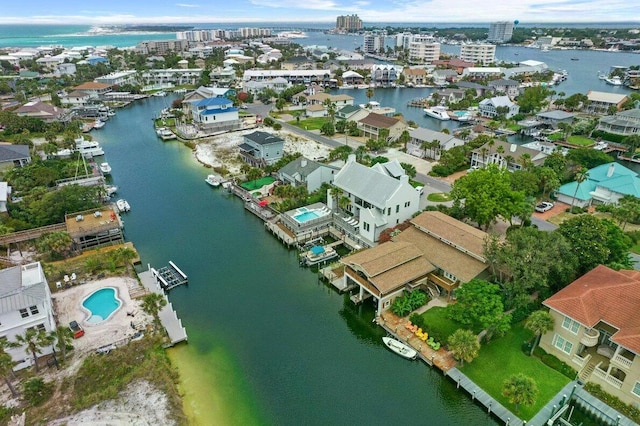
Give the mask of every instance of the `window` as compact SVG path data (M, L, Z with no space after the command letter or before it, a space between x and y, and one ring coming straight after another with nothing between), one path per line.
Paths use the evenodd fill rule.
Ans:
M443 271L443 276L448 279L454 282L458 280L457 279L456 276L452 274L447 271Z
M580 324L569 317L565 317L562 324L562 327L568 330L574 334L577 334L580 328Z
M409 201L405 202L404 208L405 207L406 208L410 206L410 202Z
M31 315L35 315L39 313L38 307L34 305L35 306L31 306L29 309L31 313Z
M396 205L396 213L400 213L399 212L400 205L398 205L400 204Z
M28 309L20 309L19 311L22 318L25 318L29 316L29 314L27 310Z
M554 341L553 345L565 353L569 355L571 354L573 344L567 340L557 334L554 337Z
M637 396L640 397L640 382L636 382L633 388L632 389L632 393Z
M387 216L390 216L391 212L391 208L389 208L391 207L387 208Z
M370 224L365 222L363 222L363 229L364 227L365 231L369 231L370 229Z
M39 324L37 325L29 328L35 330L36 332L45 331L45 327L44 324Z

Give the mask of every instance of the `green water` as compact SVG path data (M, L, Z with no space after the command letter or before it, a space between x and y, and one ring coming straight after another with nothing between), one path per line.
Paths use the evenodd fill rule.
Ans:
M188 331L189 343L169 351L182 376L186 410L194 424L338 425L343 424L462 425L491 425L498 424L438 372L419 362L407 361L388 351L381 343L382 331L371 323L373 312L369 307L355 307L343 296L322 284L308 269L299 268L296 252L287 250L268 232L257 218L244 210L240 200L206 184L207 170L196 163L192 151L177 142L164 143L157 139L152 127L152 116L170 103L171 98L152 98L121 111L93 136L101 142L112 169L113 183L119 187L119 196L129 201L132 210L124 216L126 239L135 243L144 264L160 267L172 260L189 275L189 286L173 289L169 297Z

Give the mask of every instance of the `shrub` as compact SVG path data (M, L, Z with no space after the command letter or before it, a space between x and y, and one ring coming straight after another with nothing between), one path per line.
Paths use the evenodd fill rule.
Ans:
M277 122L273 124L273 129L276 130L281 130L282 128L282 124Z
M622 401L618 398L607 393L599 385L591 383L586 383L584 387L585 390L611 407L615 409L635 422L640 424L640 409L627 404Z
M36 406L47 400L51 396L53 392L53 384L46 382L41 378L34 378L26 381L23 385L23 394L26 401L32 406Z
M541 348L537 346L534 351L534 355L541 360L544 364L557 371L564 375L572 380L575 380L577 372L567 364L561 361L553 355L547 353Z

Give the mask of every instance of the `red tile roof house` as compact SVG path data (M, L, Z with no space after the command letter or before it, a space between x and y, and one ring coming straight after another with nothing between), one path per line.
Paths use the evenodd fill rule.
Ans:
M543 302L550 309L550 313L555 321L554 329L542 336L540 346L576 370L581 381L597 383L608 393L629 404L636 405L640 403L640 271L630 270L615 271L601 264Z

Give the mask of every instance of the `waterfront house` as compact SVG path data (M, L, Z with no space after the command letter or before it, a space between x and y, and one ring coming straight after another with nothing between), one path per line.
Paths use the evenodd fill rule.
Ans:
M558 128L560 123L564 123L570 125L574 122L575 114L561 110L548 110L536 114L536 119L541 123L551 128L556 129Z
M25 145L17 145L0 142L0 171L3 171L13 167L21 167L31 162L29 146Z
M284 183L294 186L305 186L308 192L310 193L318 189L324 183L329 183L333 182L334 175L340 170L340 168L320 163L301 156L297 158L278 170L278 179Z
M61 103L66 106L81 106L90 103L94 97L92 94L81 90L73 90L73 91L64 95L60 96Z
M342 258L339 262L345 266L340 288L358 287L358 292L350 298L356 304L372 297L376 305L377 315L389 308L394 299L402 295L404 291L423 290L432 297L443 295L450 297L460 285L473 279L485 277L488 266L483 256L483 246L487 234L440 212L424 212L410 220L410 226L387 242Z
M511 99L513 99L519 95L519 88L520 84L518 81L507 79L497 79L489 82L488 85L496 94L502 94L507 96Z
M23 117L37 118L47 123L58 122L62 122L67 120L67 114L64 109L41 101L31 101L26 103L13 112L17 115Z
M427 84L428 78L426 69L421 67L422 68L407 68L403 69L402 73L405 79L405 85L410 87L413 86L423 86Z
M244 135L244 139L243 143L239 145L240 154L244 161L254 167L263 167L267 165L273 164L283 157L284 144L284 140L277 136L263 131L255 131L251 133Z
M401 66L390 64L374 64L371 69L371 84L377 87L391 87L395 85L404 68Z
M73 88L73 91L80 91L86 93L92 99L96 99L112 90L112 84L93 82L86 82Z
M336 113L336 120L344 120L348 122L351 121L356 121L356 122L365 117L371 112L366 109L356 106L350 105L340 108Z
M490 164L495 164L510 171L520 170L525 168L525 163L529 163L534 166L539 166L543 164L545 159L548 155L546 152L526 147L494 138L493 143L487 143L480 147L473 150L471 156L471 168L483 168Z
M628 99L627 95L616 93L595 91L591 90L586 94L589 102L584 108L585 111L596 114L607 114L610 108L615 108L616 111L620 111L623 105Z
M454 70L459 74L463 73L464 69L475 66L473 62L465 61L456 57L452 57L448 59L441 59L433 61L432 65L439 67L446 68Z
M464 145L464 141L452 135L420 127L416 129L409 129L410 139L407 145L407 153L420 158L427 158L439 160L442 152L450 149L456 146Z
M337 107L337 108L341 108L345 106L353 106L354 98L348 95L343 94L333 95L323 92L319 92L306 97L306 103L309 105L324 105L327 100Z
M350 70L346 70L342 75L342 84L348 86L356 86L360 85L364 83L364 78L360 73Z
M444 86L448 84L456 81L459 77L458 73L454 70L448 69L437 69L432 72L431 76L435 85L440 86Z
M107 206L99 208L65 215L65 222L66 230L72 240L73 248L80 251L105 246L124 243L123 228L123 224L118 215L111 207ZM90 185L96 182L96 180L87 179L78 183L81 185ZM69 183L76 183L77 181Z
M457 85L460 89L465 89L465 91L471 89L475 92L475 96L484 96L485 92L490 89L489 88L488 86L473 82L467 81L461 81L457 83Z
M7 184L9 183L6 182L0 182L0 213L8 211L7 210L7 204L10 200L12 187Z
M234 107L233 103L230 99L223 97L213 97L190 102L188 105L193 122L200 128L212 131L236 130L241 128L242 124L239 118L238 108Z
M165 85L162 87L166 87L169 85L195 85L199 80L202 74L203 69L199 68L189 68L185 69L181 68L169 68L165 69L152 69L146 70L141 73L141 77L145 85Z
M465 89L452 89L448 88L446 89L441 89L435 92L431 95L433 99L439 99L439 103L443 105L450 103L457 103L465 98Z
M278 78L284 79L289 85L308 85L315 83L323 87L334 87L338 84L332 82L331 73L327 70L288 70L284 69L278 70L262 70L254 69L244 71L243 78L243 87L249 82L254 82L269 81Z
M588 178L579 184L575 181L562 185L556 192L558 201L580 207L585 207L594 204L615 204L626 195L631 195L640 198L640 179L637 173L616 162L603 164L588 170Z
M378 139L381 130L386 129L389 131L388 141L394 141L398 139L404 130L408 130L408 126L405 122L398 118L387 116L373 112L372 112L357 122L358 129L362 132L362 136L366 139L370 138L374 139Z
M500 115L498 108L507 108L507 111L503 115L508 119L519 113L519 106L510 100L509 96L498 96L495 97L484 99L480 102L478 107L480 115L484 117L494 118Z
M462 74L463 77L467 77L472 80L481 79L492 79L501 78L503 75L503 70L498 67L468 67L470 68L465 68Z
M217 87L201 86L197 88L197 89L186 94L183 99L183 104L198 101L205 99L214 98L226 98L231 99L237 95L236 90L231 88L225 87Z
M347 162L334 177L334 184L342 193L337 199L333 199L336 193L329 196L328 205L335 212L338 208L338 204L342 203L341 199L348 200L348 205L339 208L344 212L343 220L336 220L336 227L349 234L357 241L362 241L362 245L372 246L379 238L380 234L383 230L397 225L412 217L419 209L419 201L420 193L409 183L409 179L404 170L396 160L368 167L356 162L353 154L348 157Z
M292 86L285 78L281 77L277 77L272 79L267 79L256 81L252 80L243 82L242 85L242 90L249 93L257 93L261 92L266 89L270 89L278 93L282 92Z
M621 270L617 271L603 265L599 265L543 302L554 320L554 329L541 336L540 347L576 370L580 381L596 383L606 392L631 405L637 404L640 397L640 312L640 272L633 270Z
M51 295L43 269L39 262L12 267L0 270L0 338L15 342L18 335L24 335L27 329L41 330L47 333L55 330L56 326ZM25 346L20 346L16 348L7 348L6 351L15 363L14 370L19 370L33 365L34 360ZM52 345L41 347L41 355L46 355L52 352Z
M639 107L634 109L626 110L618 112L615 114L601 117L595 130L601 130L610 133L623 136L640 135L640 111Z
M124 71L113 72L96 78L95 77L94 81L100 83L108 84L114 86L118 86L122 85L129 84L135 85L138 74L138 72L134 70L128 70Z
M225 67L217 67L211 70L209 74L210 80L213 85L221 87L225 87L234 86L236 78L235 69L229 65Z

